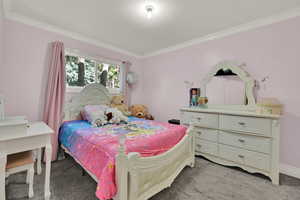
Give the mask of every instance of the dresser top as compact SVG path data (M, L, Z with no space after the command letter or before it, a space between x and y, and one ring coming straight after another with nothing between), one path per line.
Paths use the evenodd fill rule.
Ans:
M2 141L11 140L28 137L32 137L42 135L49 135L54 133L54 131L48 126L43 122L31 122L27 124L27 131L23 133L25 134L15 135L1 135L0 139L0 143Z
M246 116L254 117L269 118L273 118L277 119L280 118L280 115L268 114L261 114L251 110L243 109L232 109L224 107L203 107L184 107L179 110L183 111L196 112L206 113L225 114L231 115Z
M36 136L34 135L36 135L53 134L54 132L46 123L42 122L31 122L30 124L29 122L28 135Z

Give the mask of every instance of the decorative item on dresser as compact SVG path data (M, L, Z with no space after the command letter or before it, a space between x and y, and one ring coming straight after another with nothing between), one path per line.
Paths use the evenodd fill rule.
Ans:
M226 69L229 68L241 78L245 82L246 90L247 105L208 105L204 108L185 107L181 109L181 122L186 125L193 123L196 127L196 155L201 155L217 163L230 166L237 166L252 173L261 173L271 178L273 184L279 184L279 151L280 129L280 115L270 114L262 114L256 112L257 107L255 104L255 99L253 94L254 86L254 81L240 66L236 65L232 67L226 62ZM222 63L214 69L216 70L222 68L224 63ZM209 77L204 81L208 84ZM209 76L213 76L215 74L210 72Z
M282 112L283 107L281 103L275 98L262 98L257 104L258 107L257 112L259 113L276 114L280 115Z

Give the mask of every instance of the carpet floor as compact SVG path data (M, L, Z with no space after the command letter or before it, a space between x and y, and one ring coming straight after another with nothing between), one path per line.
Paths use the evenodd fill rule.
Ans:
M249 174L241 170L234 168L230 168L215 164L202 158L196 158L196 163L195 168L186 167L177 178L171 187L164 190L151 198L151 200L300 200L300 180L284 175L280 176L281 186L272 185L268 179L262 176ZM51 200L98 200L95 196L96 183L92 178L87 175L83 176L79 165L70 158L52 163L51 178ZM28 187L25 183L25 173L20 173L9 177L9 183L6 188L7 199L12 200L23 200L27 199ZM31 200L43 200L43 192L44 174L35 176L34 185L35 196Z

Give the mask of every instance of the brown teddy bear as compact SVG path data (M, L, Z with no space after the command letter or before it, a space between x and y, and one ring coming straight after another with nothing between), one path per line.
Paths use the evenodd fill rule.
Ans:
M150 113L149 115L148 109L145 105L137 104L130 106L130 111L132 115L132 116L140 118L142 118L150 120L154 120L153 116Z
M124 96L122 95L116 95L118 96L113 96L111 101L111 105L110 105L112 108L116 108L122 112L125 116L127 116L131 115L130 111L129 111L128 107L124 102Z

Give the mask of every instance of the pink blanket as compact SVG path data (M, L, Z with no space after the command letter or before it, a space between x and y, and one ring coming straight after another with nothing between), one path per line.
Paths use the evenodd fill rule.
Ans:
M102 128L92 128L88 122L84 121L73 121L64 123L60 132L60 141L81 164L83 166L97 177L99 181L96 192L96 196L101 200L110 199L116 195L117 191L115 179L115 159L119 145L118 140L120 134L126 134L126 152L139 152L143 157L154 156L167 151L175 145L182 139L186 132L186 127L182 126L168 124L155 121L143 120L135 118L130 118L129 124L119 125L107 125Z

